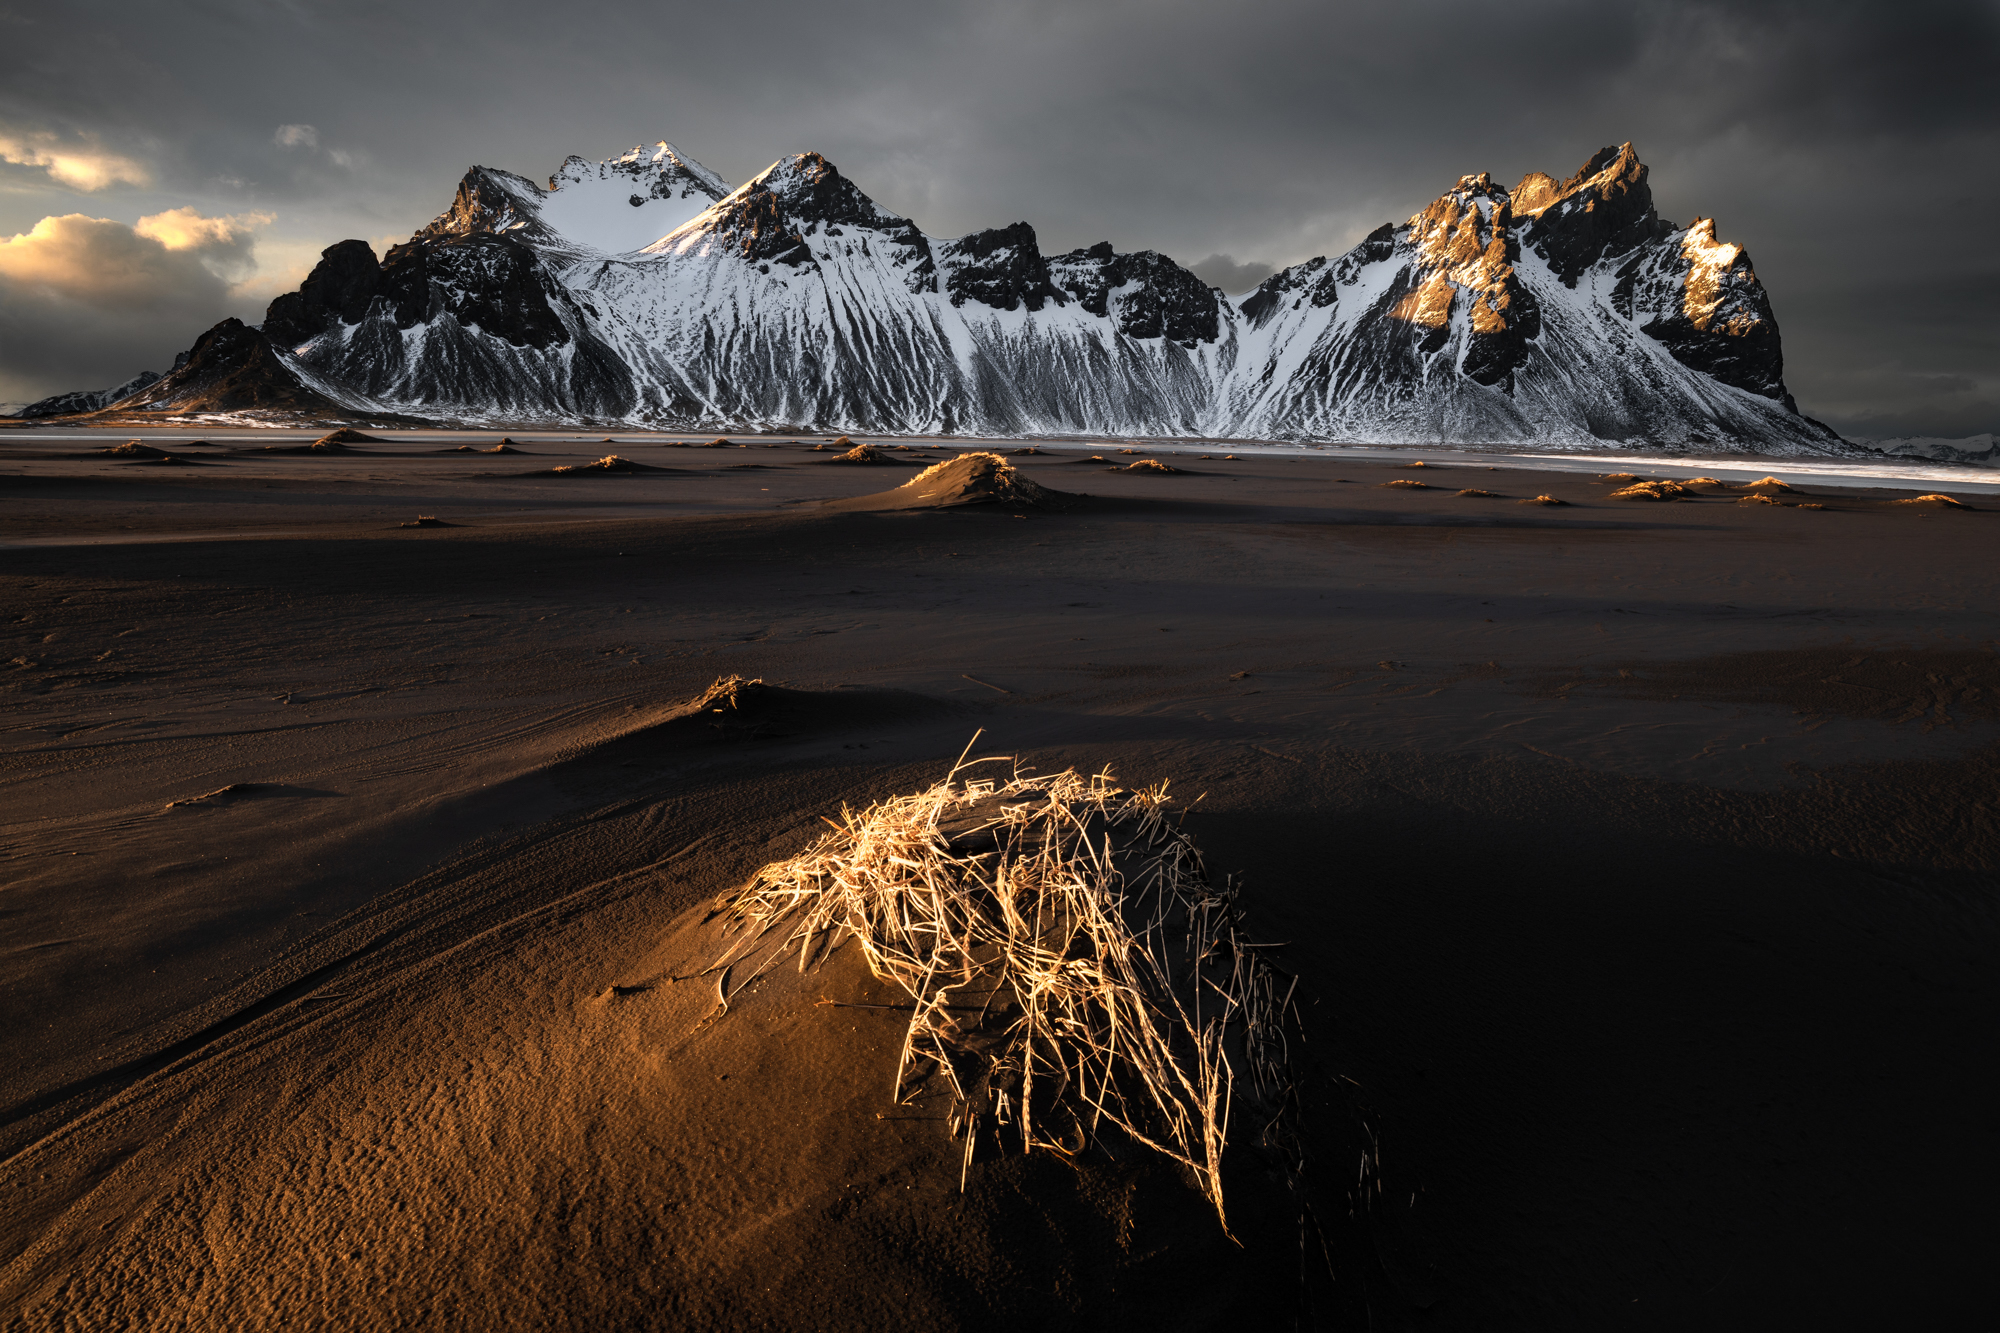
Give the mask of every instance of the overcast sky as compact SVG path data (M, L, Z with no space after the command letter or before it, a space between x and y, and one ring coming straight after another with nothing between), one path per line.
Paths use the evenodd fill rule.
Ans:
M1749 251L1784 330L1788 380L1803 409L1854 435L1962 435L2000 429L2000 97L2000 0L1774 3L1462 3L997 2L765 0L753 5L504 0L457 5L389 0L0 0L0 401L109 384L166 364L206 326L229 313L255 320L273 292L295 286L323 246L354 235L383 248L445 208L461 173L476 162L544 180L570 152L601 159L664 137L737 184L789 151L820 150L877 200L940 236L1027 219L1050 251L1098 242L1163 251L1232 289L1288 263L1345 249L1379 223L1407 218L1467 172L1570 174L1596 148L1629 140L1640 150L1662 214L1681 224L1700 214Z

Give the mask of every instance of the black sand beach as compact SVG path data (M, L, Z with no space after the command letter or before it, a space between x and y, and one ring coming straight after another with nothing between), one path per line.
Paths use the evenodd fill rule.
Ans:
M95 453L125 437L0 439L0 589L4 589L4 1048L0 1048L0 1304L8 1327L1294 1328L1302 1309L1328 1327L1474 1329L1972 1325L1991 1308L1981 1218L1994 1174L1995 867L2000 867L2000 503L1973 490L1832 487L1772 462L1671 500L1611 500L1630 481L1463 459L1156 455L1181 472L1129 472L1128 442L995 447L1065 505L825 506L901 486L918 468L828 467L810 435L700 451L711 437L514 438L533 460L432 451L500 438L383 436L332 454L272 454L215 435L144 443L209 466L153 469ZM890 1099L895 1023L863 1005L892 999L857 965L743 1001L727 1024L700 1024L714 993L674 977L699 907L824 829L823 817L938 780L978 732L975 753L1171 786L1213 871L1243 874L1254 923L1301 978L1320 1169L1346 1183L1358 1141L1380 1154L1302 1287L1296 1218L1246 1174L1234 1246L1184 1178L1137 1156L975 1161L964 1195L946 1132ZM752 711L716 717L686 706L732 674L775 687ZM615 456L659 470L534 475ZM1697 471L1644 461L1635 479Z

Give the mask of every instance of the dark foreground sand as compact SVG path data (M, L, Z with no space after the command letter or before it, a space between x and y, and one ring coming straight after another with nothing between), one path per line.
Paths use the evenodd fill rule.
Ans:
M817 502L898 486L910 469L832 466L805 446L717 450L519 439L527 458L435 452L463 440L409 438L319 457L150 440L197 465L85 458L114 439L0 442L4 658L0 1319L15 1328L1294 1328L1304 1293L1323 1326L1419 1329L1974 1326L1989 1312L2000 712L2000 504L1963 512L1804 483L1771 506L1720 493L1663 503L1613 501L1593 476L1318 459L1174 460L1182 474L1114 474L1067 451L1013 459L1042 486L1096 497L1065 509L827 510ZM810 1001L893 1002L853 961L742 997L714 1024L712 988L685 981L693 908L812 838L823 814L933 782L981 728L978 752L1174 783L1213 868L1247 875L1254 921L1306 982L1316 1162L1343 1210L1370 1135L1381 1159L1359 1217L1330 1216L1303 1288L1296 1217L1247 1163L1232 1184L1236 1248L1185 1180L1143 1157L982 1157L960 1195L954 1147L934 1115L890 1102L896 1015ZM717 718L684 705L730 673L784 686L751 711ZM614 453L661 470L527 476Z

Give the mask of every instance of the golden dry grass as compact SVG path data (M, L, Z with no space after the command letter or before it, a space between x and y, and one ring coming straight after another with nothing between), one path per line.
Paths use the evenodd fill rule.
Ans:
M1767 491L1786 492L1793 491L1793 487L1774 476L1766 477L1743 485L1740 489L1747 491Z
M1891 504L1907 506L1922 505L1943 508L1971 511L1973 507L1942 493L1935 493L1892 501Z
M1429 489L1427 483L1414 479L1395 479L1381 484L1386 488Z
M1607 498L1615 500L1642 501L1671 501L1691 493L1685 486L1670 480L1641 481L1611 492Z
M1522 499L1517 503L1553 506L1566 506L1567 502L1550 495L1543 494L1530 498Z
M1478 488L1466 488L1456 493L1461 497L1484 498L1503 498L1489 490Z
M803 972L845 940L855 941L875 976L899 985L913 1004L891 1083L898 1101L916 1096L927 1079L949 1093L951 1132L964 1140L962 1179L982 1130L1070 1158L1111 1127L1189 1167L1226 1229L1221 1168L1234 1108L1262 1112L1259 1137L1268 1147L1297 1142L1286 1130L1296 1101L1287 1035L1295 983L1240 934L1236 885L1212 886L1198 850L1170 816L1164 786L1128 793L1104 773L961 780L963 760L940 784L842 815L803 855L767 866L721 903L738 938L716 965L758 975L792 957Z

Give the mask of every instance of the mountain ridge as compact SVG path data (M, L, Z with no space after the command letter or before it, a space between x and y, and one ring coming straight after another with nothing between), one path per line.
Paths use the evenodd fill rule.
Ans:
M878 204L819 153L791 154L736 188L663 141L596 164L571 156L544 187L497 168L471 168L438 218L380 257L358 240L331 245L298 291L273 300L263 326L278 359L315 392L356 410L468 422L546 421L972 435L1103 434L1411 443L1682 444L1781 452L1843 452L1838 435L1799 413L1784 385L1781 336L1767 295L1741 246L1720 241L1709 218L1679 229L1655 213L1645 167L1629 143L1600 150L1566 181L1533 172L1511 191L1471 174L1401 224L1385 224L1340 257L1320 256L1277 272L1237 303L1163 254L1116 251L1108 242L1049 256L1026 221L945 239ZM140 395L150 411L176 399L156 385Z

